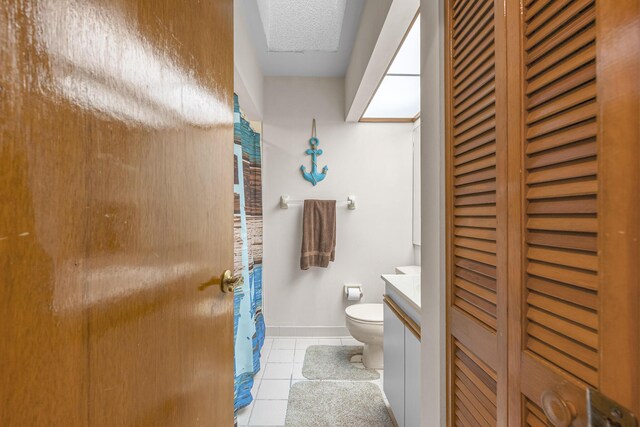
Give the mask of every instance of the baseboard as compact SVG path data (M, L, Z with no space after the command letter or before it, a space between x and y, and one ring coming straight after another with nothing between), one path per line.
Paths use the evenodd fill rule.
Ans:
M269 337L339 337L350 336L346 326L266 326L266 336Z

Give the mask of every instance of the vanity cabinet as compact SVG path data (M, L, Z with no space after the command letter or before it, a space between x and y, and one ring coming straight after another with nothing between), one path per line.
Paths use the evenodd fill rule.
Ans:
M420 362L420 341L415 330L415 324L408 326L410 320L392 300L385 297L384 315L384 390L397 423L399 427L418 427L420 423L420 400L421 392L420 379L421 375Z

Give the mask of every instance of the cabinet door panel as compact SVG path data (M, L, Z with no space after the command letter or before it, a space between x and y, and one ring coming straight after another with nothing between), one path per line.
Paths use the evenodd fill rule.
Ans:
M421 376L421 354L420 341L406 326L404 331L405 349L405 371L404 375L405 391L405 409L404 422L406 427L415 427L420 426L421 406L421 386L420 382Z
M384 390L394 415L399 427L405 427L404 415L405 399L404 389L405 369L404 363L405 357L404 349L405 327L402 322L389 307L385 303L384 310Z

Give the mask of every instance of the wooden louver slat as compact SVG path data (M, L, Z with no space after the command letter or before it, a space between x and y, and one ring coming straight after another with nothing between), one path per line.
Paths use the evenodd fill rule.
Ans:
M462 2L457 6L466 9L458 14L454 8L452 27L452 100L454 118L452 130L454 152L451 159L453 180L453 213L455 223L452 253L457 278L452 282L452 303L483 326L495 331L497 326L496 313L496 272L497 260L496 233L496 124L494 4L492 0L480 0L472 5ZM473 408L467 408L467 415L474 417Z
M551 3L538 1L525 10L524 44L525 48L525 138L524 151L526 211L525 226L525 314L527 321L524 342L527 351L559 370L593 386L598 386L598 337L599 322L597 298L599 265L597 252L598 224L597 200L599 187L597 162L598 150L598 110L596 90L595 11L594 0L557 0ZM525 405L525 415L528 426L545 425L546 421L540 409L528 400Z
M497 392L496 373L484 363L467 348L455 340L452 352L452 365L453 369L452 382L454 400L453 411L456 426L481 426L492 427L496 425L496 416Z
M525 412L524 417L526 425L530 427L548 427L549 423L541 408L529 400L527 398L525 404Z

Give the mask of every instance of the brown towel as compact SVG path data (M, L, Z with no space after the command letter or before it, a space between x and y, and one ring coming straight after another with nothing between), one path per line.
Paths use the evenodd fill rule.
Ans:
M334 261L335 257L336 233L336 200L305 200L304 204L303 227L303 234L300 265L302 270L307 270L310 266L327 267L330 261Z

